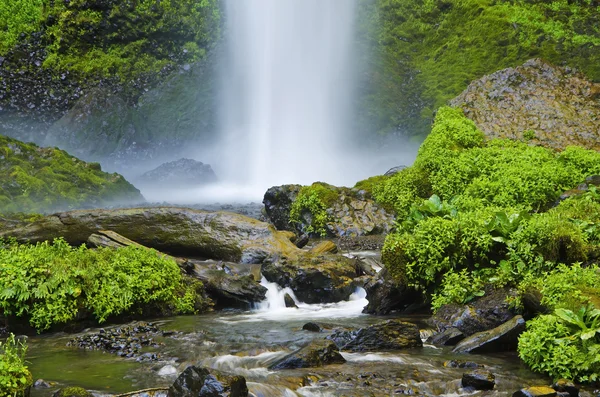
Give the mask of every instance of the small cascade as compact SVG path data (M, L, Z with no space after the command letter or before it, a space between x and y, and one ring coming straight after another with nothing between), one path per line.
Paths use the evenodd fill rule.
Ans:
M282 386L258 383L252 382L246 382L249 390L250 396L255 397L298 397L299 395L290 389L286 387Z
M300 302L296 297L293 291L289 287L281 288L278 284L269 282L263 275L261 281L261 285L267 288L266 299L262 302L258 303L257 309L261 311L266 311L270 310L273 311L277 310L286 309L285 300L285 295L288 294L292 297L297 306Z

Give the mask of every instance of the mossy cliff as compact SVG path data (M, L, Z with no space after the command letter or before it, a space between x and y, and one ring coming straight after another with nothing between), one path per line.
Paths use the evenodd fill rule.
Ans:
M139 191L125 180L121 175L102 172L99 163L86 163L70 155L66 152L55 148L43 148L32 144L28 144L0 135L0 213L21 211L26 212L44 212L62 209L90 206L102 206L118 202L140 202L144 200Z
M465 89L471 81L498 70L519 65L528 59L539 57L560 66L567 65L577 68L594 81L600 81L600 3L595 0L572 1L510 0L360 0L360 43L371 50L364 61L368 67L358 107L359 120L364 131L376 130L383 134L398 132L409 135L426 135L435 110Z

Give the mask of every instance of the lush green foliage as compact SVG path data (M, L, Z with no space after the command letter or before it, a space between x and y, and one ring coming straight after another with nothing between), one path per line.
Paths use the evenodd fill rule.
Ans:
M11 333L4 343L0 342L0 397L19 397L25 395L25 391L33 382L32 376L25 362L25 357L27 349L26 341L16 340L14 335Z
M565 190L575 187L589 175L600 173L600 153L579 148L570 148L559 154L546 148L529 146L526 142L502 140L484 142L482 133L456 109L440 108L431 133L423 143L413 166L374 186L374 197L380 202L396 209L398 216L397 231L387 237L381 256L392 273L420 290L443 285L442 275L450 270L462 275L461 269L478 272L486 268L485 281L501 285L513 285L529 273L540 274L553 268L558 262L571 263L592 259L598 255L598 216L600 205L595 188L582 195L566 200L557 207L545 212Z
M339 194L336 187L318 182L310 186L306 186L302 187L296 199L293 203L290 212L290 222L300 224L306 222L302 214L307 214L310 220L305 232L317 234L323 236L327 234L326 224L332 220L327 210L336 199Z
M89 250L84 245L76 249L60 239L51 244L46 242L34 246L28 245L8 244L0 252L0 306L5 314L25 318L39 331L47 330L53 325L69 322L92 314L99 323L104 322L110 317L154 308L158 312L191 313L205 305L199 294L202 285L197 282L188 282L183 279L178 265L172 259L165 257L153 250L135 247Z
M8 29L0 35L0 56L10 49L23 33L42 32L48 55L43 65L57 70L74 72L83 77L105 77L116 76L125 81L131 81L146 73L155 73L175 63L192 62L202 58L214 45L220 34L220 14L218 0L139 0L135 1L91 0L54 1L50 0L12 0L0 6L0 28L5 24Z
M442 105L465 89L470 82L477 78L503 68L516 66L531 58L539 57L560 65L566 63L583 71L594 80L600 80L600 4L594 0L571 1L511 0L362 0L360 11L362 16L361 31L366 47L374 47L374 53L369 53L366 62L369 67L372 87L364 92L361 107L366 114L365 128L374 125L382 133L398 131L408 134L426 134L435 109Z
M98 163L85 163L56 148L42 148L5 137L0 135L0 213L23 211L35 211L39 212L93 205L105 205L115 201L132 202L144 200L138 191L120 175L103 173Z
M444 305L453 303L462 304L468 303L476 297L484 295L484 283L481 277L475 274L469 274L465 268L459 274L452 271L447 272L444 276L439 293L432 294L432 301L431 305L434 312Z

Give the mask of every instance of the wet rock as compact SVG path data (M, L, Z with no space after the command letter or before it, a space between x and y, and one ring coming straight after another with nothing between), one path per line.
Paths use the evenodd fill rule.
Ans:
M571 397L579 397L579 388L573 383L575 382L565 379L560 379L553 383L552 388L560 393L567 393Z
M158 376L166 376L164 377L171 376L177 374L177 369L172 365L165 365L164 367L160 368L160 369L157 373Z
M476 370L470 371L463 374L462 379L462 387L477 390L493 390L495 385L495 377L490 371L478 369Z
M384 175L385 176L389 177L394 175L406 168L408 168L404 165L399 165L401 166L396 166L389 169Z
M289 216L292 204L295 201L302 186L300 185L283 185L269 188L265 194L263 200L263 202L268 220L279 230L283 230L296 231L296 228L290 222Z
M35 381L33 385L34 388L49 388L53 386L48 382L42 379L39 379Z
M513 397L557 397L557 392L553 388L546 386L535 386L533 387L524 388L514 393L513 392Z
M250 267L255 265L245 265L227 266L227 264L209 261L204 261L188 260L184 266L188 274L202 281L205 287L206 293L214 302L216 308L235 308L248 309L255 303L264 300L266 296L267 289L254 279ZM247 267L248 269L242 271L241 267Z
M161 165L155 169L147 172L133 181L141 186L179 187L184 188L191 188L216 182L218 179L210 165L195 160L182 158L176 161L168 162Z
M416 302L420 299L420 294L416 291L401 282L394 280L386 269L382 269L380 272L373 275L364 287L367 293L368 304L363 310L364 313L381 315L390 313L393 311L401 311L408 306Z
M595 96L600 89L600 85L589 81L583 75L576 73L571 69L555 67L539 59L526 61L522 66L504 69L472 82L466 90L450 102L451 106L462 108L465 114L490 138L525 139L532 143L558 149L564 149L571 144L595 150L600 149L600 132L597 121L600 117L600 107Z
M315 255L306 253L294 258L270 257L263 264L263 274L268 281L276 283L283 287L290 287L301 302L310 303L329 303L347 300L359 284L354 280L357 276L355 260L339 255Z
M142 322L131 326L117 327L110 329L101 329L96 333L91 333L74 338L67 342L67 346L72 347L89 350L101 350L127 358L136 358L137 361L156 361L160 357L154 353L141 353L142 347L159 347L158 343L154 341L154 336L162 334L160 330L155 324Z
M294 243L297 247L301 249L307 245L310 239L308 235L307 234L303 234L297 238L294 242Z
M334 254L338 252L338 248L334 242L328 240L320 243L310 249L310 253L318 255L331 253Z
M208 375L205 379L201 389L197 397L217 397L221 396L224 391L225 391L223 386L217 379L214 375Z
M342 350L353 351L369 351L394 350L418 347L422 346L419 329L415 324L394 320L389 320L382 323L363 328L356 331L355 336L350 342L343 346Z
M444 331L436 334L429 338L428 338L427 342L434 345L447 346L451 346L455 345L465 338L465 335L461 331L456 328L449 328Z
M514 291L500 290L494 290L492 291L486 291L486 295L466 305L461 305L451 304L442 306L428 321L435 329L441 332L449 328L456 328L468 336L476 333L494 328L513 318L516 313L511 309L506 301L507 295L512 294Z
M483 331L472 335L466 338L457 345L452 352L465 353L480 353L515 350L517 346L518 337L525 329L525 321L522 316L518 315L512 319L501 325L493 329L487 331Z
M168 393L168 397L198 397L201 390L204 385L207 378L210 374L209 370L202 367L188 366L176 380L169 389Z
M202 367L192 366L188 366L179 376L169 389L167 396L172 397L247 397L249 393L247 387L245 378L241 376L236 376L228 375L219 371Z
M266 223L237 214L224 212L210 212L174 207L150 207L146 208L83 210L58 213L44 217L27 225L0 230L0 237L13 236L19 241L34 243L53 239L60 236L73 245L79 245L86 242L89 236L100 230L111 230L129 239L148 247L170 254L180 256L191 256L245 263L259 263L268 256L273 254L294 256L301 251L292 244L286 236Z
M304 324L302 328L304 330L312 332L317 332L317 333L322 331L322 328L317 324L313 322L309 322L309 323Z
M471 361L455 360L450 360L445 362L444 363L444 367L453 368L483 368L484 366L480 364Z
M60 389L53 394L53 397L94 397L92 393L80 387L66 387L68 388L64 388Z
M345 359L341 355L335 343L329 340L322 339L312 341L310 344L299 350L285 357L279 361L271 365L270 369L285 369L304 368L319 367L330 364L340 363L344 363Z
M284 302L286 307L289 308L297 308L297 306L293 298L287 292L284 296Z

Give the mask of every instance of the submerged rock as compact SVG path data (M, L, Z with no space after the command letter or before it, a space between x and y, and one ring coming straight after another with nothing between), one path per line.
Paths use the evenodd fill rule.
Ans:
M270 369L283 369L306 368L319 367L330 364L343 363L346 361L341 355L335 343L329 340L323 339L318 339L313 341L308 345L303 348L296 351L270 366Z
M183 158L175 161L165 163L154 169L143 174L139 177L135 179L136 183L144 186L177 187L189 188L216 182L218 179L211 166L195 160Z
M418 347L422 346L419 329L415 324L394 320L389 320L382 323L357 330L354 337L349 343L343 346L342 350L355 351L366 351L397 350Z
M569 145L576 145L595 150L600 149L600 130L597 123L600 118L600 84L593 83L570 68L562 68L551 65L539 59L534 59L526 62L521 66L501 70L472 82L466 90L450 102L451 106L458 107L490 138L526 139L535 144L563 150Z
M525 329L525 321L522 316L518 315L512 319L505 323L493 329L477 333L470 336L461 341L453 350L453 352L462 353L481 353L516 350L518 337Z
M53 394L53 397L94 397L94 395L90 392L83 388L79 387L68 387L60 389Z
M59 213L44 217L29 224L1 230L0 237L14 236L18 241L34 243L62 237L72 245L79 245L86 242L90 236L100 230L111 230L129 239L148 247L174 255L199 257L245 263L259 263L269 255L295 256L301 251L291 243L287 235L277 231L269 224L238 214L223 212L211 212L173 207L153 207L145 208L83 210Z

